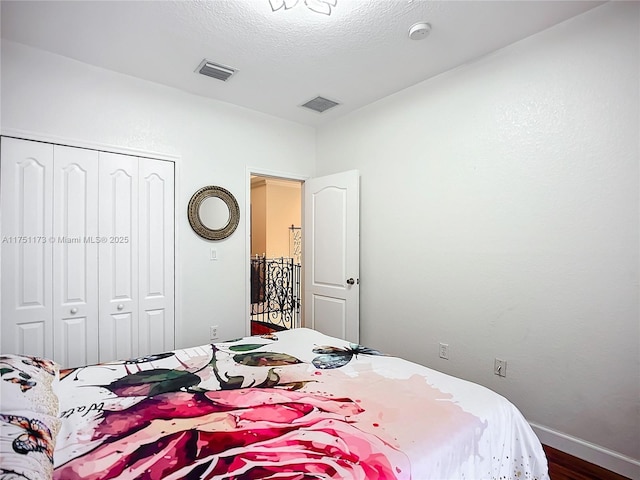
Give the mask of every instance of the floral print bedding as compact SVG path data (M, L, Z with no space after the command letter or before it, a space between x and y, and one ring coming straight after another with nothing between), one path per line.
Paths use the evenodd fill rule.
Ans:
M376 351L306 329L297 329L268 336L245 338L124 361L62 371L56 389L60 402L60 419L62 423L54 454L54 479L322 479L548 479L546 460L539 442L518 410L502 397L482 387Z
M59 369L58 365L51 361L31 356L11 355L0 355L0 480L39 480L51 478L53 470L53 459L56 437L60 424L58 402L54 389Z

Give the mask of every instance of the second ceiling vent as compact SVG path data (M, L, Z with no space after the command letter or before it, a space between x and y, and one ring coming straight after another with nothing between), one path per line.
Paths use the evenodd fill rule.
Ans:
M340 103L328 99L321 96L318 96L301 105L302 107L310 109L317 112L322 113L329 109L334 107L340 105Z
M237 72L237 69L227 66L211 62L205 59L201 63L196 70L198 73L223 81L227 81L231 76Z

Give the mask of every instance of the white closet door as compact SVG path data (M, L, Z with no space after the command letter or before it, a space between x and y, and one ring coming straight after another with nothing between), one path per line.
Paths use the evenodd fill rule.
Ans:
M174 164L170 162L140 158L139 163L139 337L139 356L172 350L174 346Z
M2 274L2 301L1 344L2 352L22 354L51 358L53 354L52 297L51 283L52 271L52 225L53 145L3 137L1 144L1 174L2 240L1 248Z
M54 348L54 359L66 367L74 367L98 362L98 240L98 152L90 150L55 145L54 150L54 232L55 242L53 250Z
M100 152L99 235L101 239L99 246L100 323L99 332L99 360L103 362L130 358L138 356L138 161L136 157L104 153Z

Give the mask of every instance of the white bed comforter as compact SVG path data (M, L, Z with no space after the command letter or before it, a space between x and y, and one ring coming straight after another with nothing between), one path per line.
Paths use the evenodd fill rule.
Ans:
M296 329L268 337L251 337L109 364L84 367L64 372L56 390L60 400L62 423L54 456L54 479L127 479L334 478L443 480L482 479L548 479L546 458L538 440L517 408L501 396L481 386L412 363L306 329Z

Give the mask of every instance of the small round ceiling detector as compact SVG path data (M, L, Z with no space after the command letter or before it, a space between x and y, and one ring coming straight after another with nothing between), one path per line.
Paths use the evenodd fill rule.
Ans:
M431 24L424 22L418 22L411 26L408 33L410 39L415 40L420 40L426 38L429 34L431 30Z

